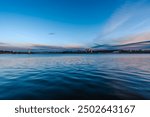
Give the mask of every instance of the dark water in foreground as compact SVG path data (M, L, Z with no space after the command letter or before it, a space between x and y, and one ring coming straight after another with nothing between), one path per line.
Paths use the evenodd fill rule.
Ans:
M83 54L79 55L75 54L51 54L49 55L0 55L0 99L150 99L150 55L146 54L95 54L89 55Z

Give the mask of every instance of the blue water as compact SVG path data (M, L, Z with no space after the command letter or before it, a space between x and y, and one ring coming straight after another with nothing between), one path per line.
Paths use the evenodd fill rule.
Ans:
M62 99L150 99L150 54L57 54L41 55L36 55L0 55L0 99Z

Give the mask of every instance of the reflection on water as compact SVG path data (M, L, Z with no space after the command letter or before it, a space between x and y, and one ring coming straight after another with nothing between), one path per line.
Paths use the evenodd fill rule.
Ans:
M150 99L150 55L146 54L93 54L89 55L83 54L79 55L75 54L51 54L49 55L0 55L0 99Z

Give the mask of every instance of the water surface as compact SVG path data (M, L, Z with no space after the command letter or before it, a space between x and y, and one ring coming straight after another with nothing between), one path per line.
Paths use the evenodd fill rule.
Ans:
M150 54L54 54L44 55L40 54L34 55L7 55L3 54L5 55L0 55L0 99L150 99Z

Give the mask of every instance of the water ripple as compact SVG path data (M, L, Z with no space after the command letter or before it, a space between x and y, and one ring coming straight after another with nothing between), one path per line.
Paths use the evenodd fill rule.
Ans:
M119 54L115 54L79 55L75 54L55 55L0 55L0 99L150 99L150 55L146 54L138 55Z

